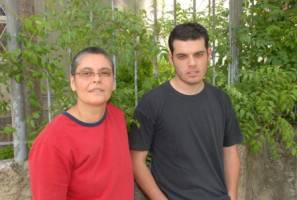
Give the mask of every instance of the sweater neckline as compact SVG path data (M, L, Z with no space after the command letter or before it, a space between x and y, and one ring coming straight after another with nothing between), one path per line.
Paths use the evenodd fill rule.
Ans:
M103 122L107 115L107 110L105 110L104 114L101 119L97 120L99 121L91 122L85 122L78 119L69 113L70 112L64 111L63 114L65 116L72 121L82 126L89 127L94 127L99 125Z

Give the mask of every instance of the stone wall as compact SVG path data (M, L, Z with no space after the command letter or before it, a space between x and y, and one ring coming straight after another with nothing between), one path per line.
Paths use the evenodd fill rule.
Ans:
M0 200L31 200L31 196L27 172L27 165L26 165L22 167L10 161L0 161Z
M289 158L284 156L279 160L274 160L270 157L268 152L266 152L256 156L247 152L246 148L244 146L240 146L241 170L239 186L238 191L238 200L297 200L297 158ZM144 196L141 193L137 187L135 193L135 200L145 200Z
M291 158L283 157L277 161L270 158L268 153L264 153L256 156L248 153L244 147L240 147L240 152L242 165L241 166L241 175L239 187L239 196L238 200L297 200L297 158ZM27 172L27 163L23 168L10 161L0 161L0 200L30 200L31 198L29 183L29 178ZM144 200L146 199L137 188L135 191L135 200Z
M270 157L268 153L264 153L256 156L254 155L249 155L246 160L247 173L248 177L246 177L246 198L243 200L297 200L297 158L289 158L284 156L279 160L274 160Z

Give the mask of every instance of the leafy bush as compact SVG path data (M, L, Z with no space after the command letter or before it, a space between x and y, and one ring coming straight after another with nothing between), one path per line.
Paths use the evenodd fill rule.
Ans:
M245 136L245 141L249 146L253 152L258 152L263 149L264 144L268 143L272 154L274 157L278 157L282 149L286 149L292 156L297 156L296 134L290 120L296 120L296 113L294 113L294 107L297 100L296 69L289 70L285 70L279 67L271 66L263 66L259 69L255 70L250 69L241 74L240 82L236 84L236 87L229 87L228 90L233 97L234 105L241 123L241 129Z
M245 136L246 142L253 152L259 152L266 143L275 158L280 156L282 152L286 152L293 156L297 157L297 134L293 127L297 125L297 114L296 110L297 104L297 58L296 54L297 48L297 19L296 17L297 5L295 1L280 0L281 1L246 1L242 16L242 26L238 31L241 49L240 56L241 69L241 74L239 83L235 85L236 89L231 89L231 93L234 98L234 102L241 124Z
M13 158L13 150L12 146L4 146L6 147L1 147L0 150L0 160L9 159Z

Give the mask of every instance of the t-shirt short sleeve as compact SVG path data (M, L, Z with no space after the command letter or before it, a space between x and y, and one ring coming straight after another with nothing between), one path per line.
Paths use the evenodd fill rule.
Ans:
M133 150L145 151L150 150L152 143L154 135L154 130L156 119L156 107L154 101L152 97L148 95L145 95L136 108L134 115L134 121L131 126L131 130L129 136L129 141L130 149Z
M243 137L240 130L239 124L236 117L236 113L234 112L230 98L224 92L224 102L226 118L226 121L224 133L224 140L223 144L225 147L241 143L243 139Z

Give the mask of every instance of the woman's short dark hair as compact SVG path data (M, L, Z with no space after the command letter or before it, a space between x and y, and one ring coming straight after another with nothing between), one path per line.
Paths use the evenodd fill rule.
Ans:
M71 75L75 75L77 66L78 66L80 59L85 55L90 54L94 54L103 55L108 59L111 64L113 73L114 71L114 65L112 61L112 60L108 54L104 49L97 47L88 47L84 49L83 49L76 54L73 58L72 60L71 67L70 71Z
M188 22L189 23L180 24L175 27L171 32L169 36L168 43L171 52L172 54L174 50L173 45L174 40L180 40L185 41L190 40L194 40L198 39L203 38L205 42L205 47L208 48L209 38L208 33L205 27L200 24L196 23Z

